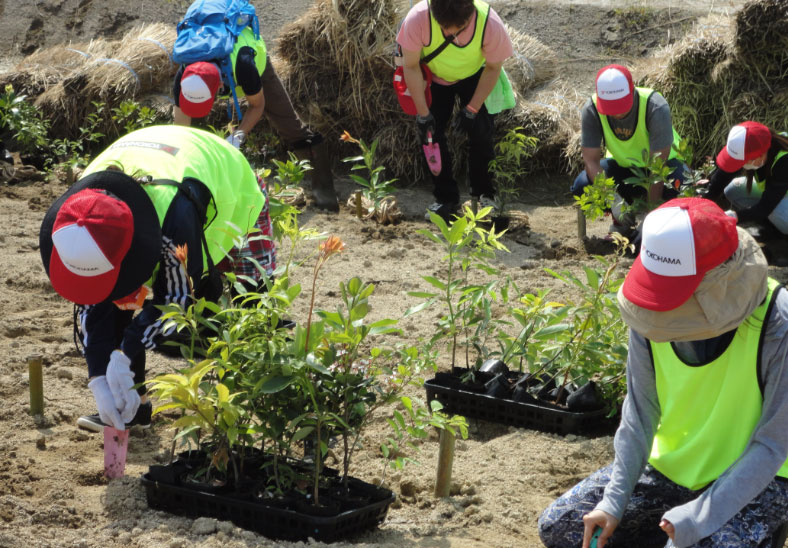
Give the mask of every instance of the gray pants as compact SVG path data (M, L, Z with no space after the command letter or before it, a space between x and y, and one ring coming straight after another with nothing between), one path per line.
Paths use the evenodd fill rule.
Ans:
M659 548L672 545L667 536L658 526L661 517L667 510L695 499L700 493L675 484L651 466L647 466L637 483L619 524L605 548ZM788 518L788 480L774 479L764 491L716 532L695 544L692 548L769 548L773 534ZM604 488L610 480L611 464L595 472L562 495L545 510L538 520L539 534L545 546L552 548L574 548L582 545L584 525L581 516L593 510L602 498Z
M750 194L747 193L746 184L746 179L743 177L736 177L724 189L725 196L731 203L735 209L740 210L755 206L761 199L762 191L753 183ZM783 197L769 216L768 219L778 230L784 234L788 234L788 197Z

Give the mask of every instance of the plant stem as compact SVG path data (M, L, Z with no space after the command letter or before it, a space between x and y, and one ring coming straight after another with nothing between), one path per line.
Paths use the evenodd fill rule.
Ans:
M322 422L318 417L317 421L316 432L315 461L315 471L313 493L315 506L319 506L319 479L321 466L322 448L321 444L322 440L321 433L321 428Z

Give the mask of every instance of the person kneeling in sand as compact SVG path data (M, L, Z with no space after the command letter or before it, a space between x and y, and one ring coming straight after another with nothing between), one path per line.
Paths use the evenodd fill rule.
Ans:
M589 546L592 534L601 527L598 547L644 547L657 546L735 548L767 545L788 518L788 315L788 294L780 284L767 276L767 263L757 243L712 201L700 198L684 198L668 201L644 219L641 250L617 295L621 313L630 330L626 396L615 441L614 463L597 471L551 503L538 520L539 533L546 547Z

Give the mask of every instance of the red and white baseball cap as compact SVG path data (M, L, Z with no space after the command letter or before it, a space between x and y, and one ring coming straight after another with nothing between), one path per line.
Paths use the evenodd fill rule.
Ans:
M643 223L641 249L622 286L623 296L636 305L654 311L668 311L679 307L690 298L700 284L705 274L731 257L739 245L735 219L726 215L714 202L701 198L677 198L667 202L647 215Z
M189 65L184 69L180 83L179 106L183 113L192 118L200 118L208 115L212 108L216 94L221 84L221 75L216 64L208 62L197 62Z
M109 296L117 280L121 263L131 244L133 233L133 219L131 211L126 203L98 189L85 189L70 197L61 207L54 222L52 235L53 247L49 268L50 279L55 290L70 301L94 305Z
M771 147L771 132L765 125L753 121L746 121L731 128L729 132L727 142L717 155L716 162L717 167L729 173L737 172L747 163L763 155Z
M53 287L63 297L77 304L87 305L123 298L136 290L149 279L160 257L162 244L160 224L153 204L142 186L129 176L119 171L101 171L89 175L77 182L49 208L43 220L39 237L42 260Z
M615 115L626 114L633 107L634 87L631 73L626 67L613 64L602 68L598 72L596 78L597 111L602 115Z

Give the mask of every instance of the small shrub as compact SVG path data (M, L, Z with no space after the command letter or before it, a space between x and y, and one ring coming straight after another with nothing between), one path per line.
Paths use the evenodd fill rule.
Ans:
M376 218L386 202L393 203L395 200L393 196L394 189L393 184L397 179L384 180L384 166L375 166L375 156L378 144L377 138L369 147L363 140L356 140L346 130L341 137L342 141L357 144L362 155L344 158L343 162L352 163L351 171L367 170L366 177L353 173L349 176L362 187L362 194L371 204L368 213Z
M27 96L16 94L12 85L8 84L0 96L0 132L10 135L19 151L25 154L40 153L46 149L48 142L49 121L42 117L39 110L27 100Z
M539 142L537 138L525 135L522 127L517 127L507 131L506 135L495 145L496 157L488 163L496 185L494 216L503 216L512 200L517 196L521 184L521 180L527 173L527 169L523 165L523 161L533 156Z

